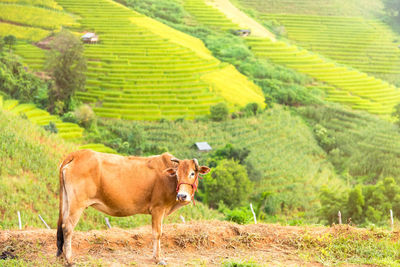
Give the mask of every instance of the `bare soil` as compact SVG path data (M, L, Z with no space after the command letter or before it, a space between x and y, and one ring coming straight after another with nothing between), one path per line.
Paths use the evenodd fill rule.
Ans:
M251 29L251 36L261 37L265 37L269 38L274 41L276 40L274 34L266 29L266 28L233 5L229 0L207 0L206 3L210 5L215 7L225 14L227 18L228 18L238 25L244 29Z
M201 222L191 222L184 224L174 224L164 225L162 241L162 252L169 266L219 266L225 262L237 262L250 261L263 266L322 266L319 263L305 260L299 256L298 242L306 233L315 236L343 231L343 227L339 230L335 227L306 227L282 226L273 224L239 225L233 223L217 221L205 221ZM125 266L129 265L142 266L155 266L151 258L152 252L152 241L151 226L137 228L128 230L116 228L101 231L75 232L73 239L73 250L74 260L77 265L91 266L100 264L106 266ZM28 262L40 263L44 266L62 265L63 261L56 258L56 230L29 229L27 230L8 230L0 231L0 256L3 252L6 258L13 255ZM348 228L344 231L360 231L355 228Z

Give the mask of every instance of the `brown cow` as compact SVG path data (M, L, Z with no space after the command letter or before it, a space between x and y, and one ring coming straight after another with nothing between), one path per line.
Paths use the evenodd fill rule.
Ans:
M211 170L207 167L199 165L196 159L190 160L179 160L167 153L158 156L146 157L123 156L96 152L91 150L80 150L69 154L60 167L60 200L57 236L57 257L63 253L68 264L72 264L71 259L71 243L72 233L83 211L90 206L109 215L121 217L137 214L151 214L152 218L153 243L153 259L160 264L165 265L164 261L160 259L160 239L162 232L162 222L163 218L179 208L190 203L198 186L198 174L206 174Z

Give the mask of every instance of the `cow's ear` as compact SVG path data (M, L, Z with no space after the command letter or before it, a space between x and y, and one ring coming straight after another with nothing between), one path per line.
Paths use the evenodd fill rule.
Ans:
M167 176L174 177L176 176L176 169L173 168L169 168L164 171L169 175Z
M208 174L206 173L210 172L210 168L205 166L201 166L199 169L200 174Z

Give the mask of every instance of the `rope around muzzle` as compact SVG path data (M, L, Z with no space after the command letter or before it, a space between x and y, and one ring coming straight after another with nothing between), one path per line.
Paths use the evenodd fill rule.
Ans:
M181 182L177 184L176 193L180 192L179 191L179 189L180 185L185 184L189 185L193 188L192 189L193 192L191 197L194 205L195 207L195 201L194 196L196 191L198 191L198 186L196 186L196 183L199 177L202 181L203 177L198 174L197 175L193 184L182 182Z

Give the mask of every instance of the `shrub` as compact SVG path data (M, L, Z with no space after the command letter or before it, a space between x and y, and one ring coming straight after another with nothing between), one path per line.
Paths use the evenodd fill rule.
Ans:
M249 103L243 108L242 109L242 113L243 111L244 115L248 117L257 115L261 113L262 111L261 107L256 103Z
M226 103L222 102L222 103L217 104L210 107L210 116L213 121L223 121L227 120L229 114L229 110Z
M15 36L13 35L8 35L6 36L5 36L3 40L4 40L4 44L8 46L8 47L10 51L15 44L16 44L17 40Z
M253 221L253 217L252 213L249 208L243 207L239 208L236 208L232 210L228 209L223 210L223 212L225 215L225 220L231 221L235 222L239 224L247 224Z
M211 174L206 176L204 180L204 197L203 201L215 208L220 201L221 201L229 208L239 207L248 200L253 188L253 183L249 180L245 167L233 160L222 160L217 167L213 168Z
M76 119L79 125L87 129L91 127L96 120L96 116L92 109L89 105L85 104L80 106L74 111L74 116Z

